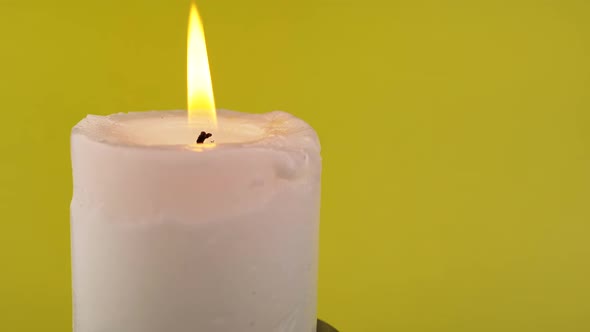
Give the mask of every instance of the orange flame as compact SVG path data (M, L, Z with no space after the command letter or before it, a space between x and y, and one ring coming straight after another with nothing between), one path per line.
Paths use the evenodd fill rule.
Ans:
M204 130L215 130L217 127L217 119L210 71L206 45L204 31L201 19L195 4L192 3L189 20L188 35L187 61L188 115L190 125L197 125Z

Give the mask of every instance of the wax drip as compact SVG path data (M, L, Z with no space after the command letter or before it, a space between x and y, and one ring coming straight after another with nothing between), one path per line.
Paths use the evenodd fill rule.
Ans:
M212 135L211 133L207 133L204 131L202 131L198 137L196 141L197 144L203 144L207 138L211 137Z

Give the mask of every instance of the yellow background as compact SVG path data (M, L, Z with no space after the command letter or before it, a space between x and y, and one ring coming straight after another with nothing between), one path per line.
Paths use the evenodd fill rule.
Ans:
M322 140L324 160L319 315L345 332L400 331L479 331L590 331L590 3L586 0L439 1L429 0L198 0L207 35L217 106L254 113L282 109L301 117L315 127ZM68 206L71 195L69 130L86 113L107 114L112 112L185 108L185 42L189 0L25 0L0 0L0 217L0 331L69 331L71 327Z

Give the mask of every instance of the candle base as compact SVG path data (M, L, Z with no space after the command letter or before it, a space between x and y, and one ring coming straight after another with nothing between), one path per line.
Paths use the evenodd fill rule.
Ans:
M338 332L338 330L323 321L318 319L317 326L317 332Z

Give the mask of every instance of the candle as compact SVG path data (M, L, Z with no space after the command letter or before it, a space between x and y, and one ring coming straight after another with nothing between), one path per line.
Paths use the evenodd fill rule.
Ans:
M189 66L189 111L173 111L124 113L107 116L88 116L74 127L71 139L74 191L71 207L71 224L74 312L74 332L108 331L113 332L310 332L315 331L316 315L317 257L321 161L319 141L313 129L303 121L282 111L256 115L220 110L213 119L203 116L206 112L191 117L191 108L210 110L214 106L210 84L190 84L196 76ZM207 108L191 99L190 87L201 92L191 95L206 101ZM194 59L190 52L207 52L203 45L192 49L189 39L189 59ZM213 135L196 143L202 129Z

